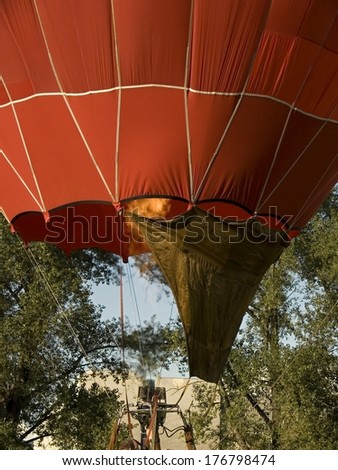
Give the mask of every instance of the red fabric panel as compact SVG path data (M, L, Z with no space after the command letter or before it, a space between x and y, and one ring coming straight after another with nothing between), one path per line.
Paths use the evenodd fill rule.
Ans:
M110 200L109 195L93 163L82 139L61 96L48 96L46 97L37 97L33 100L21 102L16 107L32 162L35 174L38 181L47 210L69 203L86 200Z
M320 45L324 43L333 29L333 25L337 12L337 4L336 0L325 0L325 6L323 0L275 0L270 11L266 27L267 31L272 31L291 36L298 36Z
M288 102L305 111L322 117L337 118L338 111L334 109L335 98L338 86L337 77L338 57L336 53L338 41L337 4L336 0L327 0L324 9L322 0L300 0L296 2L289 0L280 0L273 3L266 26L266 31L262 38L248 86L248 92L269 95ZM321 46L327 47L321 50Z
M338 149L338 135L336 127L333 123L320 122L308 116L297 113L293 113L288 126L270 177L262 198L259 212L267 213L270 205L276 205L279 214L290 215L289 224L302 227L318 208L322 200L322 195L328 193L336 180L338 175L338 158L332 159L332 145Z
M269 13L268 20L266 26L266 30L275 32L291 36L295 36L299 31L305 15L313 0L297 0L296 2L293 0L286 0L280 1L274 1Z
M16 217L13 222L14 228L25 242L36 241L46 242L55 244L67 253L80 249L95 247L121 255L125 261L130 256L150 251L142 235L131 223L127 212L129 207L128 203L124 204L124 215L118 212L113 205L94 202L89 202L58 208L44 215L38 212L25 212ZM168 201L166 217L171 218L187 212L188 208L184 202L176 200ZM150 199L141 201L141 205L148 203ZM17 194L21 200L22 194Z
M6 161L0 152L0 168L1 180L2 182L0 186L0 208L8 220L11 220L18 214L25 211L40 211L41 209L25 186L20 180L17 174ZM13 188L15 188L15 197L13 197Z
M252 62L253 56L256 52L266 17L266 13L270 0L261 0L244 2L236 0L210 2L202 0L196 0L194 4L194 16L192 46L191 71L190 85L192 89L207 91L230 92L241 91L246 81Z
M263 35L258 55L257 55L247 89L248 93L260 94L274 97L292 104L298 95L304 84L304 80L313 62L313 58L316 53L317 49L315 44L302 41L292 36L268 32Z
M330 51L322 49L317 56L315 65L311 70L306 83L296 103L296 107L317 116L338 120L338 108L336 99L338 86L338 56Z
M22 0L0 2L0 66L1 74L9 90L11 98L14 100L36 93L48 92L57 90L57 84L51 68L48 56L33 3ZM0 103L9 101L7 94L0 88Z
M83 96L70 96L69 101L71 108L91 150L98 166L112 194L117 200L115 184L116 150L116 137L118 98L118 91L112 91L94 95L90 94ZM87 159L87 151L84 151L82 158ZM87 200L92 199L88 195ZM104 119L99 118L104 115Z
M225 216L225 210L240 217L257 209L268 211L270 205L278 207L279 216L299 214L293 223L303 226L337 179L335 163L337 152L337 64L338 32L335 0L256 0L244 2L240 0L70 0L3 0L0 5L0 94L0 148L6 156L0 154L0 203L9 218L26 211L39 210L37 201L49 211L73 202L95 201L110 204L136 198L165 196L174 199L169 210L175 213L190 203L216 204ZM61 97L60 88L69 95Z
M199 187L205 174L207 167L219 144L223 133L231 117L239 98L238 96L232 96L212 95L191 93L189 96L189 124L191 139L191 148L193 167L194 194Z
M183 91L174 89L150 88L123 90L121 115L119 157L118 169L119 175L119 198L123 199L145 195L172 195L190 200L187 139L185 124L184 99Z
M2 206L10 220L18 213L30 210L40 210L39 205L34 201L34 197L42 204L33 176L25 149L18 130L12 109L9 107L0 108L0 149L4 154L0 153L0 175L1 179L0 190L0 206ZM33 193L33 197L29 194Z
M62 249L68 253L75 250L92 247L97 247L123 255L125 250L127 250L131 241L127 229L124 235L122 231L119 235L119 225L120 219L116 211L112 205L107 205L92 203L60 208L51 212L47 221L38 213L27 213L20 216L14 221L15 228L23 239L27 241L31 240L47 242L56 244ZM127 245L123 242L128 241Z
M245 97L224 140L223 144L212 168L200 198L205 199L215 198L235 201L252 211L254 210L269 170L289 109L283 104L266 99Z
M336 0L325 0L325 6L323 0L312 0L309 4L305 15L299 29L299 35L304 38L321 45L326 45L326 42L330 33L333 29L334 24L337 19L338 4ZM338 46L336 42L336 51Z
M338 15L336 15L334 19L334 21L330 30L324 43L324 47L336 53L337 55L338 51Z
M130 0L117 0L113 1L115 14L117 38L122 85L160 84L184 86L186 53L188 43L191 0L144 0L140 1Z
M114 50L112 37L111 4L109 0L59 0L55 1L45 0L37 0L38 12L42 22L49 50L63 90L67 92L78 92L110 88L117 85L117 75L114 58Z
M332 118L334 98L336 94L337 80L336 72L338 64L336 54L325 49L320 51L317 45L311 42L289 36L267 33L263 38L248 85L247 90L250 93L272 96L292 104L306 112L320 116Z

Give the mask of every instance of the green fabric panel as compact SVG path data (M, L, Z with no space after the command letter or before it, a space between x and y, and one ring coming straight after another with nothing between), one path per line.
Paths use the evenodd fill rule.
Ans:
M277 260L286 244L281 238L275 242L267 240L269 232L259 222L228 224L196 207L183 216L169 221L156 221L132 215L133 220L144 235L175 297L186 335L189 361L190 375L209 381L217 383L224 367L245 312L263 276L272 263Z

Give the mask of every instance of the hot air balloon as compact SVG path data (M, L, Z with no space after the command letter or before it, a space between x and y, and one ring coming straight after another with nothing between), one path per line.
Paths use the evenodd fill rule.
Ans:
M246 309L267 269L279 256L292 238L298 235L337 181L338 110L337 105L337 57L338 41L337 0L133 0L0 0L0 206L11 226L26 243L36 240L50 242L67 251L94 246L118 253L126 260L129 256L149 250L153 252L174 294L186 334L191 374L217 383Z

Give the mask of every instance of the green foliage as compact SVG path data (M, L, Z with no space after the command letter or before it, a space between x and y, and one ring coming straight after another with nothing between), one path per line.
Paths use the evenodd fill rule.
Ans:
M167 336L168 326L163 327L157 320L154 314L149 321L145 321L142 326L141 332L137 329L129 331L126 351L129 363L134 371L135 375L139 376L141 380L153 378L160 369L164 369L168 370L171 362L171 353L167 346Z
M217 442L219 438L219 431L215 425L218 420L220 398L218 392L218 390L215 384L207 384L201 381L193 384L193 399L192 406L190 407L188 419L191 423L193 428L196 446L203 442Z
M338 265L337 248L338 218L338 193L335 189L302 234L284 253L280 259L267 273L246 315L218 388L217 401L210 386L200 386L196 396L194 411L191 418L194 423L197 442L212 437L216 449L338 449L338 302ZM212 418L219 420L216 430L212 425Z
M214 449L338 449L338 320L337 316L338 286L338 263L336 245L338 226L337 189L331 195L300 237L296 239L266 275L246 314L218 388L201 383L195 385L194 400L189 416L194 427L196 442L212 441ZM90 282L115 282L119 274L115 256L103 252L86 250L68 259L58 250L46 245L35 244L28 250L11 234L1 219L2 241L0 253L0 447L6 449L29 449L39 440L48 437L53 445L66 449L92 449L106 448L112 424L121 407L115 392L97 384L88 385L88 371L92 369L103 384L108 373L118 380L125 371L113 337L122 337L118 321L102 321L101 312L90 300ZM163 327L152 318L142 329L142 336L127 324L124 337L126 356L142 377L151 376L158 367L167 367L171 361L178 362L182 370L186 370L186 346L182 327L179 321ZM158 279L157 269L147 265L143 271L150 280ZM144 256L139 262L140 269L148 262Z
M68 388L64 391L57 415L55 424L53 415L49 420L47 428L53 437L53 445L64 450L70 449L99 449L106 448L109 440L114 418L120 413L121 405L116 397L117 392L101 386L94 382L89 388L87 381L80 384L69 384Z
M165 336L164 341L165 348L167 352L169 359L172 363L176 364L179 372L184 376L188 371L188 361L186 339L185 340L184 330L180 319L178 317L176 320L172 321L165 327L163 332Z
M309 289L308 293L312 296L324 290L329 299L337 301L338 297L338 267L337 244L338 222L338 185L322 206L320 211L306 227L303 234L295 240L295 251L299 264L299 270L302 277L306 279Z
M112 336L121 336L119 321L103 321L100 310L91 302L91 282L114 282L118 271L114 256L96 251L84 251L68 258L59 250L47 244L32 244L30 248L25 248L17 236L10 234L7 223L1 218L0 325L0 447L4 449L32 448L33 444L48 436L51 443L62 448L106 448L108 434L119 406L115 392L107 392L104 386L93 386L87 389L81 381L91 370L104 382L107 372L118 380L124 368Z

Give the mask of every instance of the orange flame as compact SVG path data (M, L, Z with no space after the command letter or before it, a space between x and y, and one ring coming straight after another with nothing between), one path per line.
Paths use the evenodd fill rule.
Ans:
M159 198L145 198L131 201L126 204L125 209L128 213L129 212L137 213L138 215L150 218L165 217L169 213L171 206L171 201L167 199Z
M171 201L163 198L147 198L143 199L139 199L128 202L125 206L125 212L133 213L148 218L165 218L169 212L171 207ZM130 241L129 251L131 255L135 255L149 251L147 244L144 237L140 231L139 228L135 222L128 218L125 221L125 227L127 235L129 235Z

